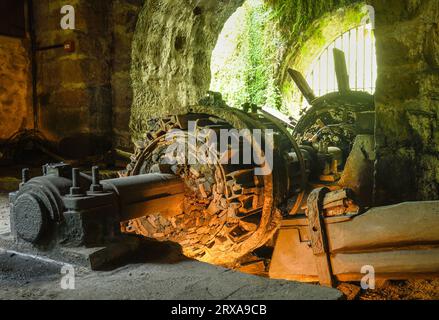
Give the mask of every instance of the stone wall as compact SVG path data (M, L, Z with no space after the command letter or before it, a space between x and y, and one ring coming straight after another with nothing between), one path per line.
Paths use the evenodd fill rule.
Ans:
M242 4L244 0L207 0L203 1L193 0L183 1L164 0L160 1L147 1L141 10L134 38L133 47L132 76L134 95L131 120L131 128L135 138L141 133L147 119L151 117L177 112L183 112L188 106L197 102L209 89L211 73L210 68L211 54L220 33L226 21L237 8Z
M295 37L295 41L288 45L279 70L278 77L282 93L283 103L290 108L296 104L301 94L292 80L287 71L289 68L299 70L304 76L312 64L319 56L324 48L336 40L339 36L353 28L358 27L367 13L364 9L365 2L361 1L356 1L355 3L324 13L317 19L308 22L304 32L299 32ZM300 110L294 110L294 113L299 113Z
M67 40L74 40L76 48L75 53L67 53L60 49L45 50L37 52L38 74L39 128L51 141L60 142L61 149L70 149L79 143L85 154L93 152L96 146L103 141L106 147L110 141L114 146L129 149L131 145L129 122L133 95L130 76L132 40L140 10L145 0L89 0L42 0L35 3L35 14L37 41L39 47L43 47L60 44ZM61 15L60 10L66 4L72 5L76 12L76 30L62 30L60 26ZM75 149L75 153L84 153Z
M113 25L112 30L113 52L112 61L112 77L111 81L112 85L113 123L113 143L116 147L129 150L132 145L129 123L131 114L131 107L133 99L133 92L130 71L131 73L132 53L132 44L139 13L145 0L114 0L112 6L112 21Z
M26 40L0 36L0 141L10 138L12 134L22 129L27 129L32 128L33 124L32 105L31 98L32 88L30 73L30 63L28 53L28 41Z
M183 107L198 101L210 87L210 55L226 19L242 4L243 0L215 1L211 0L197 1L93 0L42 0L35 3L35 19L38 47L44 47L60 44L67 40L74 40L76 47L75 53L67 53L60 49L45 50L37 52L38 76L38 110L39 128L47 138L60 144L64 149L86 154L94 150L95 143L87 141L87 137L107 138L116 147L129 149L131 145L130 117L134 128L150 116L173 111L172 108ZM67 4L73 5L76 10L76 31L60 29L61 7Z
M377 160L375 166L375 190L377 203L393 203L402 200L426 200L439 199L439 1L435 0L370 0L376 11L376 25L378 76L376 96L376 144Z
M60 143L61 151L77 156L85 155L100 151L96 147L111 143L112 113L111 60L111 26L108 15L111 5L111 1L101 0L41 0L35 3L35 25L37 42L39 48L61 44L67 40L74 40L76 49L74 53L66 53L62 48L38 51L37 56L37 68L39 128L49 139ZM66 4L73 5L76 11L76 30L63 30L60 26L61 15L60 10Z

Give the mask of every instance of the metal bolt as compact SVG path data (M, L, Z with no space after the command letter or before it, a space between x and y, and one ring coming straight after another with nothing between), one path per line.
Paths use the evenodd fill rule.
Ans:
M92 184L90 188L90 191L94 193L102 192L103 190L103 188L101 184L100 183L99 168L98 166L94 166L93 168L92 166Z
M94 166L93 168L92 166L92 181L93 185L98 185L99 183L99 168L98 166Z
M72 171L72 183L73 187L79 187L79 169L75 168L73 168Z
M30 172L29 168L24 168L22 171L22 184L23 184L27 183L30 179Z
M70 189L70 196L79 196L83 195L82 191L80 187L79 180L80 173L79 169L75 168L73 168L72 171L72 186Z

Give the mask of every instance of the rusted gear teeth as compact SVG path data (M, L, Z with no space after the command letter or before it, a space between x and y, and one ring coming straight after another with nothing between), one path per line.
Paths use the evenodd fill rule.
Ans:
M163 241L171 241L179 243L182 247L185 255L199 260L222 265L234 265L239 258L244 256L270 239L279 224L280 214L266 203L267 194L272 198L272 190L266 192L264 180L255 176L253 168L243 168L238 165L224 165L217 164L183 165L172 165L167 168L182 177L186 185L186 194L184 204L184 214L170 218L166 218L159 215L153 215L131 221L122 226L123 231L138 234ZM187 121L197 119L197 130L210 129L217 133L222 129L228 129L233 128L227 122L214 116L206 115L191 115L185 116L175 116L149 122L145 140L137 143L138 147L127 169L127 175L135 175L163 170L161 163L164 151L170 142L164 139L165 133L175 129L182 129L182 134L187 135ZM205 143L210 137L201 136L197 144ZM264 204L269 210L264 209Z

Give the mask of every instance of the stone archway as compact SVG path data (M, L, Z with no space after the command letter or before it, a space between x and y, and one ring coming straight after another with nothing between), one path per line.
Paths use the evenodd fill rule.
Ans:
M261 106L266 104L272 107L280 108L288 113L293 100L292 93L295 89L292 81L286 72L288 68L297 69L303 73L321 53L324 48L345 32L362 24L362 20L368 16L364 1L337 1L331 4L317 1L313 4L300 0L281 1L259 0L247 0L242 7L231 16L225 25L214 53L212 69L213 73L212 84L212 91L220 91L227 102L231 105L239 108L242 104L250 102Z
M302 34L298 36L296 41L288 49L279 71L279 82L282 89L282 97L286 104L291 104L293 100L294 87L293 82L287 73L288 67L297 70L304 74L311 65L314 60L319 56L323 49L331 43L338 37L347 31L362 24L362 20L367 17L368 13L363 2L359 2L352 5L340 8L335 11L327 13L312 23Z

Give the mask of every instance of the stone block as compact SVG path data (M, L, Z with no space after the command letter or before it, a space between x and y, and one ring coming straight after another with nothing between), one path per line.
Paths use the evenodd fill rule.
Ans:
M416 186L416 171L417 173L416 155L415 150L408 148L395 149L383 148L377 150L377 158L375 164L375 205L395 203L402 201L419 200L415 198L417 195Z
M6 140L19 130L30 128L32 125L31 93L30 64L26 42L19 39L8 38L0 36L0 130L0 140Z

